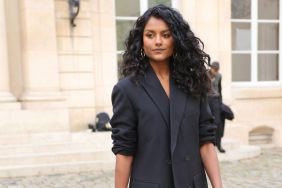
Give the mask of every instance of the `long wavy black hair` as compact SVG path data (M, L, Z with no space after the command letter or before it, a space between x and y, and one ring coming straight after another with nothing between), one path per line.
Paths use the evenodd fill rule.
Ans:
M193 96L199 96L206 93L210 87L209 78L207 74L207 70L205 65L210 65L210 56L203 51L204 45L202 41L197 37L194 34L191 30L189 24L185 21L180 13L173 9L164 5L158 5L149 9L141 16L137 20L129 34L125 42L126 49L123 55L123 63L121 67L121 72L123 76L130 76L132 81L138 84L138 77L144 75L148 66L148 57L144 55L143 48L143 34L145 26L151 16L152 17L162 19L169 27L171 31L174 43L173 55L172 56L169 63L171 76L177 87L184 91L184 92Z

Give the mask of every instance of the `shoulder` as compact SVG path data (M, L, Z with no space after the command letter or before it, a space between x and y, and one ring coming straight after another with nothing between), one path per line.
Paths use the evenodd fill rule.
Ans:
M117 91L121 92L130 98L134 98L138 96L138 93L140 93L140 87L139 87L141 79L140 81L139 79L139 83L136 83L134 79L133 81L133 78L129 76L128 76L121 78L114 86L113 91Z
M116 83L114 87L116 87L120 89L121 90L125 91L135 86L134 85L134 84L131 78L132 77L127 76L127 77L122 78Z
M112 92L112 101L116 101L116 103L122 103L127 104L135 108L136 104L136 101L134 100L138 99L138 92L136 88L135 84L131 79L130 77L125 77L121 79L114 85Z

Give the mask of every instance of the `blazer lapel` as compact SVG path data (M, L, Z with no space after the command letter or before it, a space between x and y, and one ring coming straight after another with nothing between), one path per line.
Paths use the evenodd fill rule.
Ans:
M183 116L187 101L187 95L182 91L178 88L176 86L173 80L171 78L170 81L170 123L171 129L170 127L171 133L171 155L172 155L175 149L177 141L177 138L181 121Z
M149 64L148 68L144 76L144 80L141 85L142 85L146 92L149 96L153 102L156 106L165 122L165 124L169 129L169 99L166 94L162 86L153 69L150 64Z

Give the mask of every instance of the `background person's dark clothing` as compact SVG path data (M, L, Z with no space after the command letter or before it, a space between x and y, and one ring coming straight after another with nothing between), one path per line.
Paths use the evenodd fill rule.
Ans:
M225 122L226 118L228 120L233 120L234 118L234 114L230 107L222 103L221 104L221 129L220 129L218 134L219 134L220 137L223 137L224 136Z
M209 70L208 75L210 77L211 81L211 89L208 94L208 96L213 97L219 97L222 102L222 88L221 84L222 76L220 73L218 73L214 76L212 76L212 74Z
M233 120L234 118L234 114L230 107L226 105L223 103L221 103L221 107L222 117L225 119L229 120Z
M216 132L216 144L219 148L221 145L221 139L223 135L224 128L222 123L221 110L221 99L218 97L212 96L208 96L208 102L212 113L214 117L214 123L215 123L217 127Z
M130 155L134 156L130 180L130 188L208 188L204 167L200 154L200 145L209 142L215 142L215 127L211 113L206 98L197 98L187 95L174 85L173 81L170 77L170 98L168 98L150 64L144 77L140 77L140 83L137 87L127 77L119 81L114 87L112 93L113 115L111 119L113 146L112 150L114 154Z
M211 72L209 70L208 74L211 80L211 89L209 93L208 94L208 99L211 110L212 113L215 119L215 124L217 125L216 138L216 144L219 149L220 151L221 149L221 141L223 134L224 130L224 126L222 122L221 113L222 95L222 90L221 83L222 77L220 73L217 73L217 74L213 76Z
M110 131L111 129L106 127L106 124L109 123L110 118L108 114L104 112L102 112L96 115L96 125L97 131Z

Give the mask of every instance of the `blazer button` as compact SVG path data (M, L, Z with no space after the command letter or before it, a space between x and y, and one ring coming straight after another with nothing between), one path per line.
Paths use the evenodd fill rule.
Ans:
M190 156L186 155L188 156L185 156L185 160L188 161L192 160L191 159Z
M167 160L166 162L169 166L170 164L171 166L172 162L171 160Z

